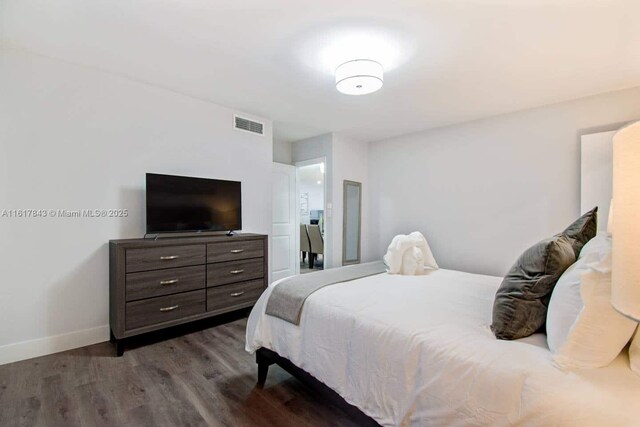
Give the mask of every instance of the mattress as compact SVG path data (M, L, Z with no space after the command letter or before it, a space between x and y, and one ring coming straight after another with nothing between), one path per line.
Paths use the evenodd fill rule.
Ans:
M626 350L609 366L601 369L566 372L555 366L542 333L516 341L496 340L489 329L493 299L502 278L441 269L423 276L377 275L326 287L312 294L305 303L299 326L265 314L266 302L277 281L265 291L251 312L247 326L246 351L253 352L261 347L273 350L306 371L341 395L346 401L385 426L467 425L588 426L640 424L640 378L630 370Z

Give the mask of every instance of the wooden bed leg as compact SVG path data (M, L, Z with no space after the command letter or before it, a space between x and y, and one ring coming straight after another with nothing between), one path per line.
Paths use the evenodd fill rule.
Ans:
M256 351L256 362L258 365L258 376L257 387L261 389L263 388L267 378L268 370L270 365L275 363L265 356L264 354L260 349Z
M258 376L257 387L261 389L264 388L265 383L267 378L269 366L268 364L260 363L258 365Z

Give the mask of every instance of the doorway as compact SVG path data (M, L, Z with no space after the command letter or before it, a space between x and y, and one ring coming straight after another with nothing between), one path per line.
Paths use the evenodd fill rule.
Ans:
M326 162L324 158L317 158L296 163L297 191L297 201L299 217L299 234L298 239L300 243L299 262L301 274L322 270L325 265L325 256L328 246L327 238L330 234L326 232Z

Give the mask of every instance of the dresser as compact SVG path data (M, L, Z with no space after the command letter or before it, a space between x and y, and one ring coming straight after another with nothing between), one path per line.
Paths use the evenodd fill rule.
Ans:
M145 333L253 306L267 285L268 243L266 234L245 234L153 239L130 239L110 241L110 318L111 340L116 343L118 357L123 354L126 339Z

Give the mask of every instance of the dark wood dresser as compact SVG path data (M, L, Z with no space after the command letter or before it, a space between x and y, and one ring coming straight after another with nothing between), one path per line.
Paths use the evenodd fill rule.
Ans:
M111 340L117 343L118 357L124 353L124 339L145 333L253 306L268 284L268 249L267 236L258 234L237 234L232 236L222 235L195 237L114 240L110 241L110 318Z

